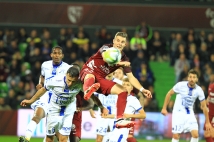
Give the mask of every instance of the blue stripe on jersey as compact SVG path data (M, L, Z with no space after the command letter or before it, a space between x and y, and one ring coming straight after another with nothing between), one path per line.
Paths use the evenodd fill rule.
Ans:
M121 142L122 138L123 138L123 134L121 134L120 137L119 137L117 142Z
M190 111L188 107L185 107L187 114L190 114Z
M47 80L54 77L55 76L52 76L46 79Z
M62 60L60 63L61 64L55 65L53 63L53 66L52 75L56 75L56 71L58 67L62 64Z
M112 106L107 106L107 108L109 112L109 114L112 114L111 107Z
M50 103L51 95L52 97L52 92L49 92L49 96L48 103Z
M60 116L64 116L64 114L66 106L61 106L60 115Z
M141 107L134 112L137 112L143 108Z

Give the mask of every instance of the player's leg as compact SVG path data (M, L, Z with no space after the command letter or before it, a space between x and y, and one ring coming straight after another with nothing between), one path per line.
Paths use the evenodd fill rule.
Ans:
M191 134L192 137L190 142L198 142L199 141L198 136L199 138L198 130L193 130L192 129Z
M95 92L99 89L100 85L99 83L95 83L95 76L92 74L86 74L84 77L84 82L83 86L84 94L84 99L88 100L94 92Z
M117 114L116 127L119 128L127 127L131 127L135 124L134 123L133 121L127 121L123 119L123 113L124 113L127 101L128 92L124 91L124 89L121 85L117 84L113 84L115 85L111 88L111 90L110 94L116 94L118 95L117 104L116 102L117 106Z
M46 138L46 142L54 142L54 135L47 135Z
M172 138L172 142L179 142L180 136L180 134L178 133L173 133Z
M27 126L26 132L24 137L20 137L20 139L27 139L25 140L30 141L31 138L33 134L36 129L37 125L40 121L41 119L45 117L45 112L42 107L37 107L34 112L34 115L32 119ZM20 140L20 142L24 141L22 140Z

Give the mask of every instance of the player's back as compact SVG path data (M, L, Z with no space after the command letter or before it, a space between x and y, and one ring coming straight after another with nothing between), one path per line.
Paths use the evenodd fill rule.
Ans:
M209 113L213 115L214 115L214 83L211 83L209 86L208 92L209 98L210 96L209 103Z

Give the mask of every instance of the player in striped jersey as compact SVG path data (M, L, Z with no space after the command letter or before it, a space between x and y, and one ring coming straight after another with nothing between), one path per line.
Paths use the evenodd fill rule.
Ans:
M205 116L206 122L205 121L206 130L210 131L211 127L211 126L208 115L208 110L206 106L205 96L203 91L201 87L195 83L198 81L198 73L194 70L193 69L188 72L188 81L182 81L177 83L167 94L165 98L164 104L161 112L163 115L167 115L167 109L166 109L172 95L176 93L176 98L172 114L172 131L173 135L172 142L178 142L180 137L180 134L184 132L190 132L192 137L190 142L198 142L198 126L196 118L194 114L193 107L194 103L197 98L201 101L201 109L202 109Z

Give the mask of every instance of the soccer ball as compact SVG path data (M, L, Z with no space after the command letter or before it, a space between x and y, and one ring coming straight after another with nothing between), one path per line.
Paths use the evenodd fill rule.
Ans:
M112 48L108 48L105 52L103 52L102 56L103 54L103 60L107 63L111 65L116 64L119 62L120 62L122 54L121 56L121 54L120 50L114 47L110 47Z

